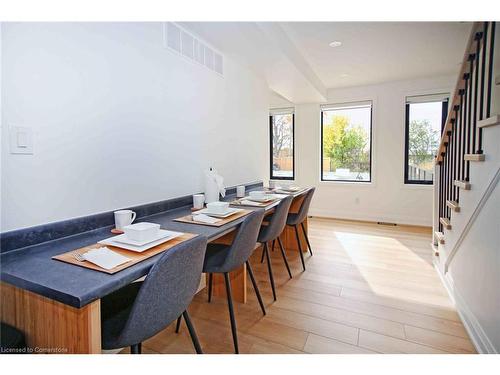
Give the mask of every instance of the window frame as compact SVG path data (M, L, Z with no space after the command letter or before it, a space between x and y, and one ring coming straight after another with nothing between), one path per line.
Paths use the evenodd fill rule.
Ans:
M278 176L274 176L273 173L273 117L277 115L277 114L274 115L270 113L269 118L269 141L270 153L269 157L270 177L271 180L286 180L291 181L295 180L295 112L289 112L292 116L292 177Z
M408 97L405 98L405 130L404 153L404 185L434 185L434 178L432 181L420 180L411 180L408 178L409 146L409 141L410 109L410 105L413 103L408 103ZM441 108L442 112L441 121L441 126L440 139L442 136L443 130L446 123L448 113L449 103L449 97L441 101L442 105ZM438 102L438 100L435 101Z
M330 104L332 106L338 106L347 107L351 106L354 107L363 103L369 103L370 107L370 133L369 131L370 140L369 171L369 180L362 180L328 179L324 179L323 160L323 120L324 118L323 113L329 110L320 109L320 174L320 182L334 183L338 182L341 183L372 184L373 182L372 174L373 166L372 162L373 152L373 106L374 108L373 100L365 100L367 101L362 101L342 103L338 103Z

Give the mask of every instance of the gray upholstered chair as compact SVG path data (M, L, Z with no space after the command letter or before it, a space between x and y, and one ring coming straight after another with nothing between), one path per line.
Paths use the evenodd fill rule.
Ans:
M203 267L203 272L209 273L208 297L209 303L211 300L213 273L221 273L224 275L229 312L235 353L239 353L238 344L236 323L233 306L229 273L245 264L246 264L248 272L260 305L263 315L267 314L249 261L248 260L255 248L257 242L257 238L264 214L264 210L257 210L247 215L237 230L235 236L231 245L213 244L208 244Z
M152 267L144 281L132 283L112 293L101 300L101 315L102 349L114 349L131 346L131 353L137 354L141 353L141 343L161 331L182 314L188 327L196 352L202 353L195 331L188 314L187 308L198 288L201 276L207 241L204 236L197 236L178 245L165 252Z
M305 271L305 264L298 228L299 223L302 228L307 244L309 251L312 257L312 249L305 229L304 222L308 215L310 204L312 200L315 191L315 187L308 189L297 213L289 213L288 215L286 225L294 227L303 269Z
M292 275L280 237L286 225L288 212L293 199L292 195L285 198L283 198L275 208L273 214L266 218L267 220L263 226L262 224L258 237L257 242L263 244L262 261L265 255L267 262L268 270L273 296L274 300L276 300L276 293L273 274L271 261L270 260L268 243L272 241L274 248L274 243L277 239L281 252L282 256L290 278L292 278Z

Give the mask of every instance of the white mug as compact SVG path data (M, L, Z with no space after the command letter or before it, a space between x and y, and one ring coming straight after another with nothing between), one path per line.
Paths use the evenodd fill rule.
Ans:
M193 208L198 209L202 209L204 205L205 199L205 195L203 194L194 194L193 197Z
M114 212L115 222L115 228L119 230L123 230L123 227L129 225L134 221L136 217L136 213L134 211L128 210L120 210Z
M237 190L236 194L237 198L241 198L245 196L245 186L241 185L243 186L237 186L236 190Z

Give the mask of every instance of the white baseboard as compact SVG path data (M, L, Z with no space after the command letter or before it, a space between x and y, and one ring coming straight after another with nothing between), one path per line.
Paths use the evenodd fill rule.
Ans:
M363 212L355 212L351 211L347 212L311 208L310 211L311 216L351 220L369 221L374 222L386 222L399 224L432 227L432 218L427 219L412 217L414 216L377 214L367 214Z
M478 353L485 354L499 354L487 336L479 322L468 306L464 299L455 287L451 276L449 272L444 276L440 270L439 264L434 263L435 268L447 292L455 305L461 320L475 347Z

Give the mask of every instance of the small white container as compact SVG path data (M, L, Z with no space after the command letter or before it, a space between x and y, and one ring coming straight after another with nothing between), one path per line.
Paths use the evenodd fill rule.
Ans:
M245 195L245 186L243 185L239 186L237 186L236 191L237 191L236 196L238 198L243 198Z
M218 214L222 214L226 212L229 207L229 202L224 202L219 201L215 202L207 203L207 211L213 213Z
M155 239L158 234L159 229L161 225L154 223L143 222L139 223L133 224L123 227L126 236L130 239L139 242L143 242L149 240Z

